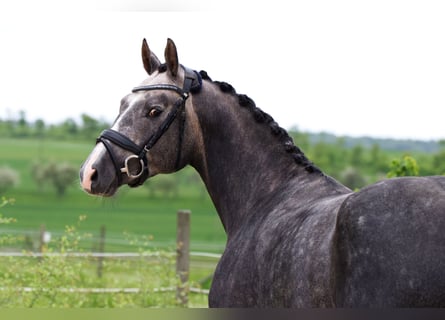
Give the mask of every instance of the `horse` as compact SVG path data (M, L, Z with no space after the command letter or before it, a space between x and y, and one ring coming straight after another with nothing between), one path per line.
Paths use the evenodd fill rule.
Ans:
M88 193L99 196L112 196L121 185L140 186L145 180L158 174L172 173L190 165L199 173L217 211L227 236L226 248L216 268L209 295L209 307L445 307L445 177L408 177L383 180L354 192L323 172L309 160L285 130L278 125L270 115L259 109L248 95L238 94L231 84L212 80L205 70L198 72L179 64L176 44L169 38L165 49L165 63L161 63L144 39L142 43L142 62L149 77L122 99L119 114L112 127L101 133L93 150L79 170L81 187Z

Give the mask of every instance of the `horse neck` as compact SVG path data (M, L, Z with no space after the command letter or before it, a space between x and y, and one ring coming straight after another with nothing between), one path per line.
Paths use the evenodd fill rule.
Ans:
M315 181L322 180L325 176L315 167L308 168L309 162L301 161L301 157L306 159L302 153L297 156L294 152L296 148L286 132L282 129L267 115L255 107L252 100L247 101L253 105L240 107L240 97L233 92L223 93L217 84L204 82L203 92L193 97L194 108L202 133L202 146L199 152L200 156L191 163L200 174L206 186L228 235L235 232L247 215L254 214L255 208L274 199L282 192L282 188L292 183L297 179L300 185L316 185ZM300 165L295 162L299 156L300 160Z

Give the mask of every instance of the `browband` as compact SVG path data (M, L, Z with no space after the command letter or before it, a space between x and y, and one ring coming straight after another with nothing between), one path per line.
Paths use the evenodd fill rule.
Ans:
M121 182L121 174L125 173L131 178L139 178L135 184L129 186L136 186L142 184L149 174L148 169L148 160L146 154L156 143L168 129L179 113L183 116L179 124L179 129L178 144L177 148L178 152L175 166L178 168L180 163L185 121L185 103L190 93L195 93L199 92L202 86L202 80L201 75L197 72L181 65L184 70L184 79L182 88L171 84L157 84L140 86L133 88L132 92L159 90L169 90L178 93L182 98L174 104L173 108L156 132L146 139L144 145L140 146L136 144L130 139L119 132L109 129L103 131L96 142L102 142L110 156L116 171L119 185ZM132 152L134 154L127 157L124 162L124 167L120 167L114 154L111 147L110 142L125 150ZM140 165L139 169L135 174L129 169L130 161L139 161Z
M174 85L166 84L148 85L138 86L133 88L132 92L146 91L153 90L168 90L177 92L180 96L187 97L189 93L196 93L200 91L202 86L202 78L200 74L196 71L188 68L181 65L184 70L184 79L183 88L178 87Z

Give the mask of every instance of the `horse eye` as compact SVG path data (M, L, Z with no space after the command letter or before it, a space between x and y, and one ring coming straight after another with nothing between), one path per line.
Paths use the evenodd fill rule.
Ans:
M161 110L155 107L150 110L149 111L147 115L149 117L153 118L159 116L162 112Z

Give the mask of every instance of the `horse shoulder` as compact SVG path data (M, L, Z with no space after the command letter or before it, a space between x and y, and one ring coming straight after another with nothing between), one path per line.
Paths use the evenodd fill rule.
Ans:
M274 208L268 208L263 219L254 219L245 225L236 236L229 240L224 254L218 266L211 292L211 306L242 306L265 305L278 307L291 306L332 306L332 253L336 214L345 195L316 201L311 205L300 207L289 201L283 201Z

